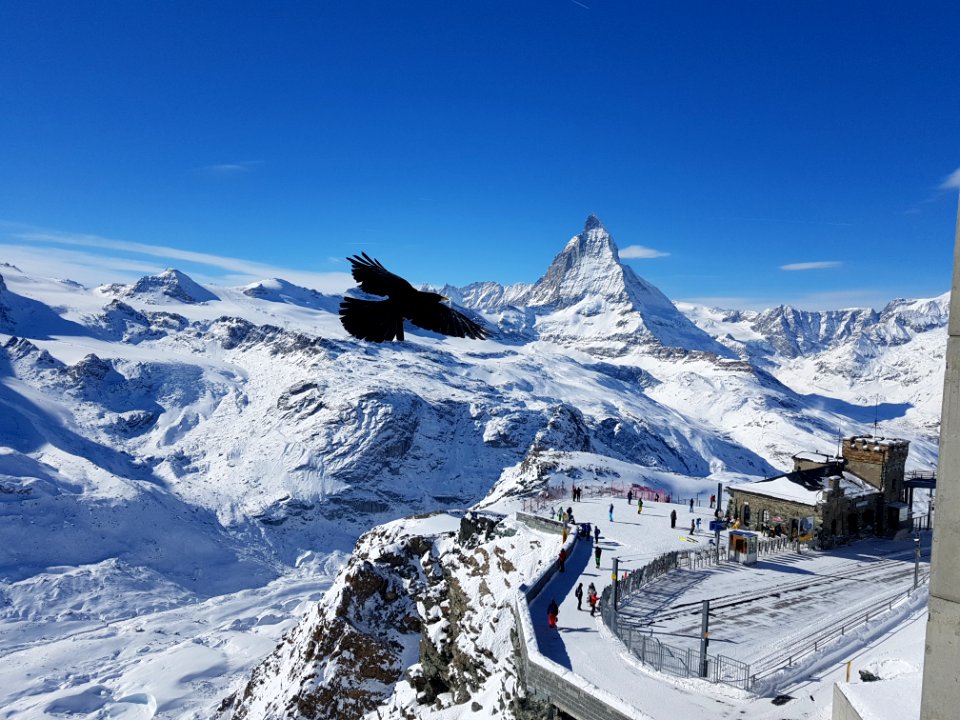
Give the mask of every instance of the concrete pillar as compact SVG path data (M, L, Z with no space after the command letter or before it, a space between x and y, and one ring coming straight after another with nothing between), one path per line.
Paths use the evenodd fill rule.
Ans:
M927 627L921 705L921 720L944 720L956 718L960 704L960 583L960 444L960 207L958 207L944 387L937 478L937 514L932 547L929 613Z

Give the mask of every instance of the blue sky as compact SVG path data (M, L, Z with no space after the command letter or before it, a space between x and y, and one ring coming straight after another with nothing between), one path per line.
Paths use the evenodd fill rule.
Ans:
M200 279L236 284L272 274L330 291L346 285L344 256L364 250L415 283L534 282L592 212L601 218L636 271L672 298L732 307L763 307L786 303L812 309L880 305L895 297L929 297L949 290L960 171L960 4L953 2L618 2L595 0L408 2L54 2L0 4L0 259L95 284L175 266Z

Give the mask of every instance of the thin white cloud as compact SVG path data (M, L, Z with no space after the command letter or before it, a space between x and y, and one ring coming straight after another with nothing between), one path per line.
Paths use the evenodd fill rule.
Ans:
M631 245L619 250L619 257L626 259L646 259L669 256L670 253L657 250L640 245Z
M960 188L960 167L959 167L943 180L940 186L940 189L956 189Z
M167 267L178 267L202 282L244 284L267 278L278 277L299 285L329 293L340 293L356 284L348 272L310 272L223 256L156 245L111 239L89 234L79 234L37 229L10 233L8 244L2 247L7 258L18 257L28 264L45 263L50 268L58 264L57 257L68 259L57 272L47 269L40 273L45 276L63 277L76 280L86 285L122 281L163 270ZM61 247L51 250L51 246L69 246L82 249L72 250ZM158 259L132 258L123 255L137 255ZM94 272L97 279L91 283L90 278ZM181 267L185 263L192 267Z
M819 261L815 262L807 262L787 264L780 266L780 269L786 271L801 271L827 269L836 268L842 266L842 263L838 261Z
M261 161L241 161L239 162L223 163L206 165L195 168L194 171L202 175L224 177L241 175L251 172Z

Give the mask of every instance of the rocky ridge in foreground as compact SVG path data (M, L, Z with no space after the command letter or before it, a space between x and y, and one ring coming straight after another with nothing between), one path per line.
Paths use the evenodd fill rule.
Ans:
M445 514L397 521L373 529L360 539L350 560L324 598L254 671L246 685L222 702L218 720L251 720L255 718L283 718L352 720L367 717L413 718L450 717L443 712L454 708L458 717L541 718L537 703L527 698L518 674L513 646L514 616L510 608L516 589L553 552L523 526L496 516L468 513L460 519Z

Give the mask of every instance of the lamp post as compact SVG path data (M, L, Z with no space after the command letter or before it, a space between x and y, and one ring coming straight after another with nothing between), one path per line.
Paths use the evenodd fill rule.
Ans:
M914 539L915 549L915 557L914 578L913 587L915 590L918 586L919 578L919 565L921 552L920 539L918 534Z

